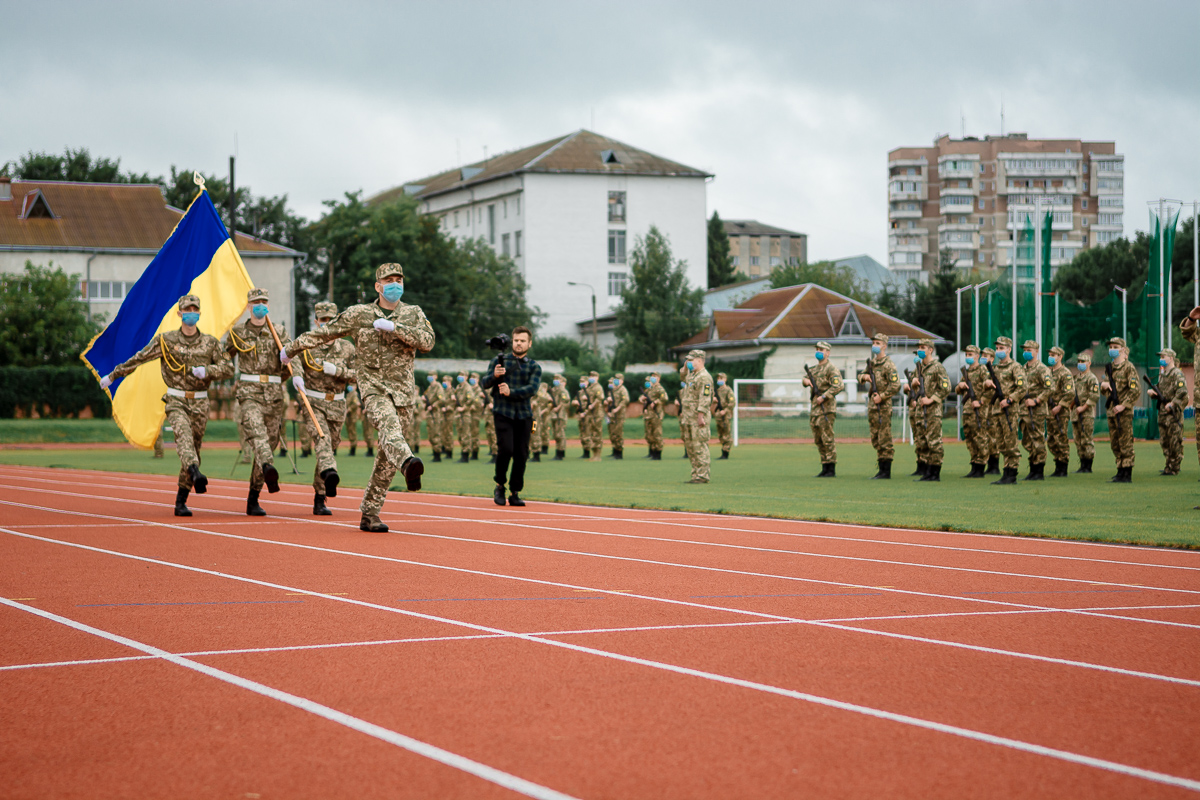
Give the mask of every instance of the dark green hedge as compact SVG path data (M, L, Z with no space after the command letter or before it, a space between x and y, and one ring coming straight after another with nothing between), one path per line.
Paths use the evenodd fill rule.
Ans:
M0 367L0 418L13 418L18 408L26 418L34 408L44 417L48 407L50 417L73 417L90 406L95 417L111 417L111 402L91 372L81 365L61 367Z

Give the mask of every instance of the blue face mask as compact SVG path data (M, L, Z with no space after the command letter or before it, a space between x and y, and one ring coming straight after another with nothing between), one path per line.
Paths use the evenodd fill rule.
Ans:
M620 380L614 380L613 382L613 386L616 387L621 385L622 381Z
M872 345L871 350L872 354L877 355L881 353L881 347L878 345Z
M1166 367L1167 363L1166 359L1159 358L1159 365L1162 367Z
M1048 359L1048 363L1051 367L1052 366L1056 365L1057 361L1057 358L1051 355Z
M815 354L815 358L819 361L823 361L825 357L825 356L824 352L818 350Z
M1023 360L1027 362L1031 361L1034 357L1032 351L1023 351Z
M257 319L263 319L268 313L268 306L265 304L254 304L251 309L253 316Z
M1077 365L1077 369L1081 372L1086 371L1089 365L1083 362L1079 362Z
M431 383L435 382L435 378L432 376L427 376L427 380L430 384Z
M473 386L477 384L477 379L473 378L472 378L468 380L469 384Z
M552 382L553 386L557 387L560 386L560 381L556 380L555 380Z
M1006 350L996 350L996 356L997 360L1004 360L1007 358L1008 354Z
M182 315L182 321L184 325L191 326L197 326L200 316L199 312L184 312Z
M595 383L597 379L595 377L591 377L589 376L588 380L588 384L593 384Z
M648 389L652 387L652 382L648 380L644 382L644 388Z
M694 371L695 368L693 362L689 361L686 364L686 366L688 371Z
M404 288L402 283L393 282L384 285L382 292L384 299L390 303L394 303L400 300L404 292Z
M979 360L980 365L984 365L988 364L988 358L984 356L981 356Z
M724 386L726 382L727 381L722 380L718 380L717 383L718 386Z
M925 359L927 354L925 350L921 349L916 352L916 360L920 361Z
M972 357L966 357L965 360L966 364L971 365L975 364L975 359Z
M1115 359L1119 357L1120 353L1119 349L1112 348L1108 350L1108 355L1109 353L1110 358Z
M457 377L457 382L462 383L466 381L466 377L461 375Z

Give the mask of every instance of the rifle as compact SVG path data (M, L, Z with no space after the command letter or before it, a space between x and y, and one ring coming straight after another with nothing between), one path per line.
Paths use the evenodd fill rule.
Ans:
M805 366L805 370L809 379L811 384L810 389L810 417L816 409L815 399L817 386L817 381L810 368L806 363ZM821 416L824 416L827 412L823 410L821 412Z
M1160 379L1157 385L1150 383L1148 376L1144 375L1141 376L1143 380L1149 388L1155 391L1156 395L1153 399L1155 400L1157 410L1161 413L1163 405L1163 396L1159 387L1162 383L1160 371Z
M979 413L979 409L973 405L973 403L977 401L976 395L974 391L969 377L964 373L962 380L966 384L967 388L968 399L972 402L972 409L974 412L978 427L981 431L983 428L982 421Z
M994 384L996 396L995 401L1001 403L1007 399L1003 390L1002 385L995 371L993 364L989 361L986 366L990 379ZM1012 430L1011 418L1006 407L1002 405L1001 410L1005 418L1010 431Z
M1109 362L1105 368L1105 376L1110 388L1108 394L1109 404L1114 405L1119 404L1117 397L1114 374L1113 363ZM1120 416L1120 413L1114 416Z
M867 395L868 401L877 393L877 384L872 363L871 358L868 358L866 364L863 374L868 378L870 387Z

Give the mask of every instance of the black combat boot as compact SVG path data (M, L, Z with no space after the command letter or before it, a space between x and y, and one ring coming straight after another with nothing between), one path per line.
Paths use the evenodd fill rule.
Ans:
M728 460L730 457L730 450L722 450L720 457L719 456L720 460Z
M564 450L556 450L554 460L560 461L565 459L566 451Z
M423 463L419 457L411 456L401 464L400 470L405 479L407 490L411 492L419 491L421 488L421 477L424 470Z
M260 494L260 490L250 490L248 496L246 514L252 516L265 516L266 512L261 507L258 501Z
M1010 485L1016 483L1018 471L1017 468L1013 468L1005 467L1002 476L999 480L992 482L992 485Z
M921 477L926 473L928 466L925 462L918 461L915 471L909 476L914 477Z
M356 443L352 443L350 446L349 451L349 455L353 457L356 453Z
M927 467L926 474L917 480L923 482L927 481L940 482L940 478L941 464L929 464Z
M1032 463L1029 464L1029 471L1024 480L1031 481L1037 481L1044 480L1044 472L1045 462L1036 464Z
M498 484L494 490L494 496L493 494L495 505L504 506L506 502L505 497L505 487Z
M374 457L374 447L369 445L368 445L365 453L365 457Z
M973 462L971 462L971 469L969 473L962 478L980 478L984 477L984 464Z
M495 453L489 453L489 458L488 463L491 464L495 464L496 462L496 457Z
M1074 472L1077 474L1092 474L1092 465L1093 459L1088 459L1080 458L1080 468Z
M441 454L436 448L433 452L433 460L432 458L433 463L440 463L441 459Z
M275 467L271 464L267 464L262 466L262 474L269 494L270 493L276 493L280 490L278 481L279 475Z
M814 476L818 478L835 477L835 463L822 463L822 470L818 475Z
M1069 473L1068 474L1069 461L1061 461L1055 460L1055 470L1050 477L1067 477Z
M190 464L187 471L190 479L193 485L192 487L197 494L204 494L207 490L208 479L200 472L197 464Z
M337 488L340 482L340 477L335 469L330 468L321 472L320 477L324 483L327 497L333 498L337 496Z
M470 459L469 456L469 451L463 450L461 454L460 463L468 463Z
M302 448L301 453L301 458L306 458L311 456L311 448Z
M533 451L531 461L540 463L540 458L541 454L540 449Z
M998 456L993 456L988 458L986 469L984 473L985 476L996 475L1000 475L999 460Z
M584 448L583 451L581 458L586 459L590 458L590 451L588 448Z
M186 507L186 501L189 495L190 490L186 488L178 488L176 498L174 510L174 515L180 517L190 517L194 514Z
M420 447L419 443L415 444L411 449L414 454L416 454L420 452Z
M644 458L653 460L654 456L654 451L652 447L648 446L648 450L647 454Z
M623 460L623 448L614 448L612 455L614 459L619 460Z
M888 459L880 459L878 462L878 471L872 478L872 480L879 479L890 479L891 475L891 468L892 460Z
M328 516L333 515L331 511L326 505L326 497L315 493L314 497L313 510L313 514L319 516Z
M474 450L472 451L471 452L471 460L473 461L477 461L478 459L478 450Z
M1117 474L1109 482L1122 483L1131 483L1132 481L1131 475L1132 471L1132 467L1120 467Z
M281 443L279 449L278 453L280 457L286 457L288 453L288 449L285 443Z
M662 454L662 450L654 450L653 453L653 460L661 461Z
M548 455L549 453L549 446L550 445L546 444L541 447L541 453L544 455Z

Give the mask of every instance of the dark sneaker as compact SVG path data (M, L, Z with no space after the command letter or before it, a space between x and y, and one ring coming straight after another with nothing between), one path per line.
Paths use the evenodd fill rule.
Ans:
M508 506L525 506L526 504L518 495L517 493L512 493L508 499Z
M494 501L496 505L503 506L505 505L505 490L503 486L497 485L494 491Z

